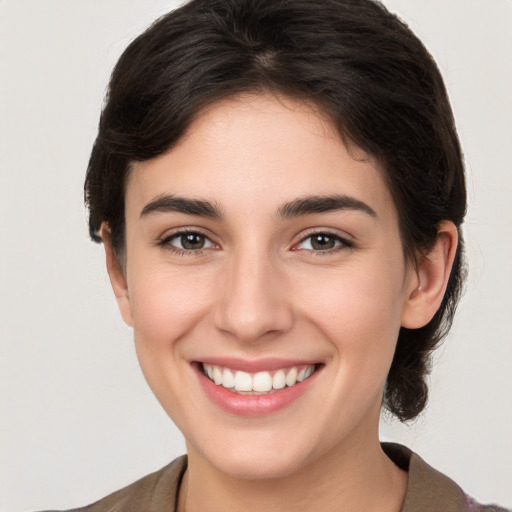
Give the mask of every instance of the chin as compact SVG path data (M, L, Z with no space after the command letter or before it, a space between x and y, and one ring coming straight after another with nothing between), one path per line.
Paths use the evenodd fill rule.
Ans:
M283 454L277 453L272 455L268 453L248 453L243 451L236 454L230 453L211 462L217 469L233 478L248 480L275 480L288 477L299 469L303 462L300 458L283 456Z
M288 477L305 465L311 457L311 448L306 440L293 439L289 434L285 436L261 432L253 433L243 436L243 440L232 436L227 440L221 440L213 446L209 444L204 444L199 457L207 460L209 465L213 466L219 471L233 478L251 480L279 479Z

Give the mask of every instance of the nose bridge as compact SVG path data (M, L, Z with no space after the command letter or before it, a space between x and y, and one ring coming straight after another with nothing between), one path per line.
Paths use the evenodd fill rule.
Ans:
M241 341L247 342L256 341L266 334L284 332L290 328L293 320L291 305L281 285L283 281L282 270L277 262L263 249L251 244L232 253L227 262L223 274L220 278L222 281L221 292L215 313L215 320L217 328L230 333Z

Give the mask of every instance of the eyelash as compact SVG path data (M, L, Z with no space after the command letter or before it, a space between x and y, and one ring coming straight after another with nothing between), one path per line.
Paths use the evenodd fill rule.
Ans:
M340 251L354 248L355 244L351 241L333 232L322 230L311 232L299 240L291 249L297 251L303 250L307 251L315 256L322 256L331 255ZM156 245L181 256L191 256L189 255L199 256L204 254L205 249L181 249L171 244L171 241L189 234L202 236L214 246L218 246L207 235L199 230L189 229L183 229L165 237L158 241ZM315 236L315 235L333 239L338 245L332 248L323 250L304 249L294 248Z
M179 238L186 235L198 235L205 238L207 240L214 246L218 245L211 241L209 236L199 230L195 229L183 229L166 236L158 241L156 245L165 249L177 255L182 256L188 256L192 255L197 256L203 255L206 249L199 249L193 250L194 249L185 250L187 249L182 249L171 244L171 241Z
M322 250L302 249L298 248L292 250L300 251L305 250L316 257L322 257L331 255L339 252L345 250L354 248L355 246L354 242L336 233L326 230L318 230L310 232L299 240L294 246L295 247L305 242L306 240L311 239L315 236L323 236L334 240L334 242L339 244L333 248Z

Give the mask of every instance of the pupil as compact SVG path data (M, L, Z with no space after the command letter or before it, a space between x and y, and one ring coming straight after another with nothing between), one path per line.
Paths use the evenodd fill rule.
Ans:
M191 234L182 235L181 240L182 246L186 249L192 250L199 249L203 248L204 244L204 236L198 234L190 233Z
M320 234L313 237L312 242L312 247L315 249L323 250L330 249L334 247L334 239L326 235L324 235Z

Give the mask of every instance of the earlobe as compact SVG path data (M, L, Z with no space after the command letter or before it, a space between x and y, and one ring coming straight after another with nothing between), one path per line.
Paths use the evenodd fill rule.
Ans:
M107 224L103 223L100 230L100 235L104 244L106 259L106 265L110 280L122 318L127 325L133 326L131 310L131 306L126 276L124 270L116 257L111 240L111 233Z
M402 314L402 326L411 329L416 329L424 326L431 320L439 308L444 296L455 257L458 243L458 235L456 226L450 221L443 221L439 224L437 237L434 245L428 254L420 255L415 270L415 277L410 282L410 289L406 291L406 299Z

